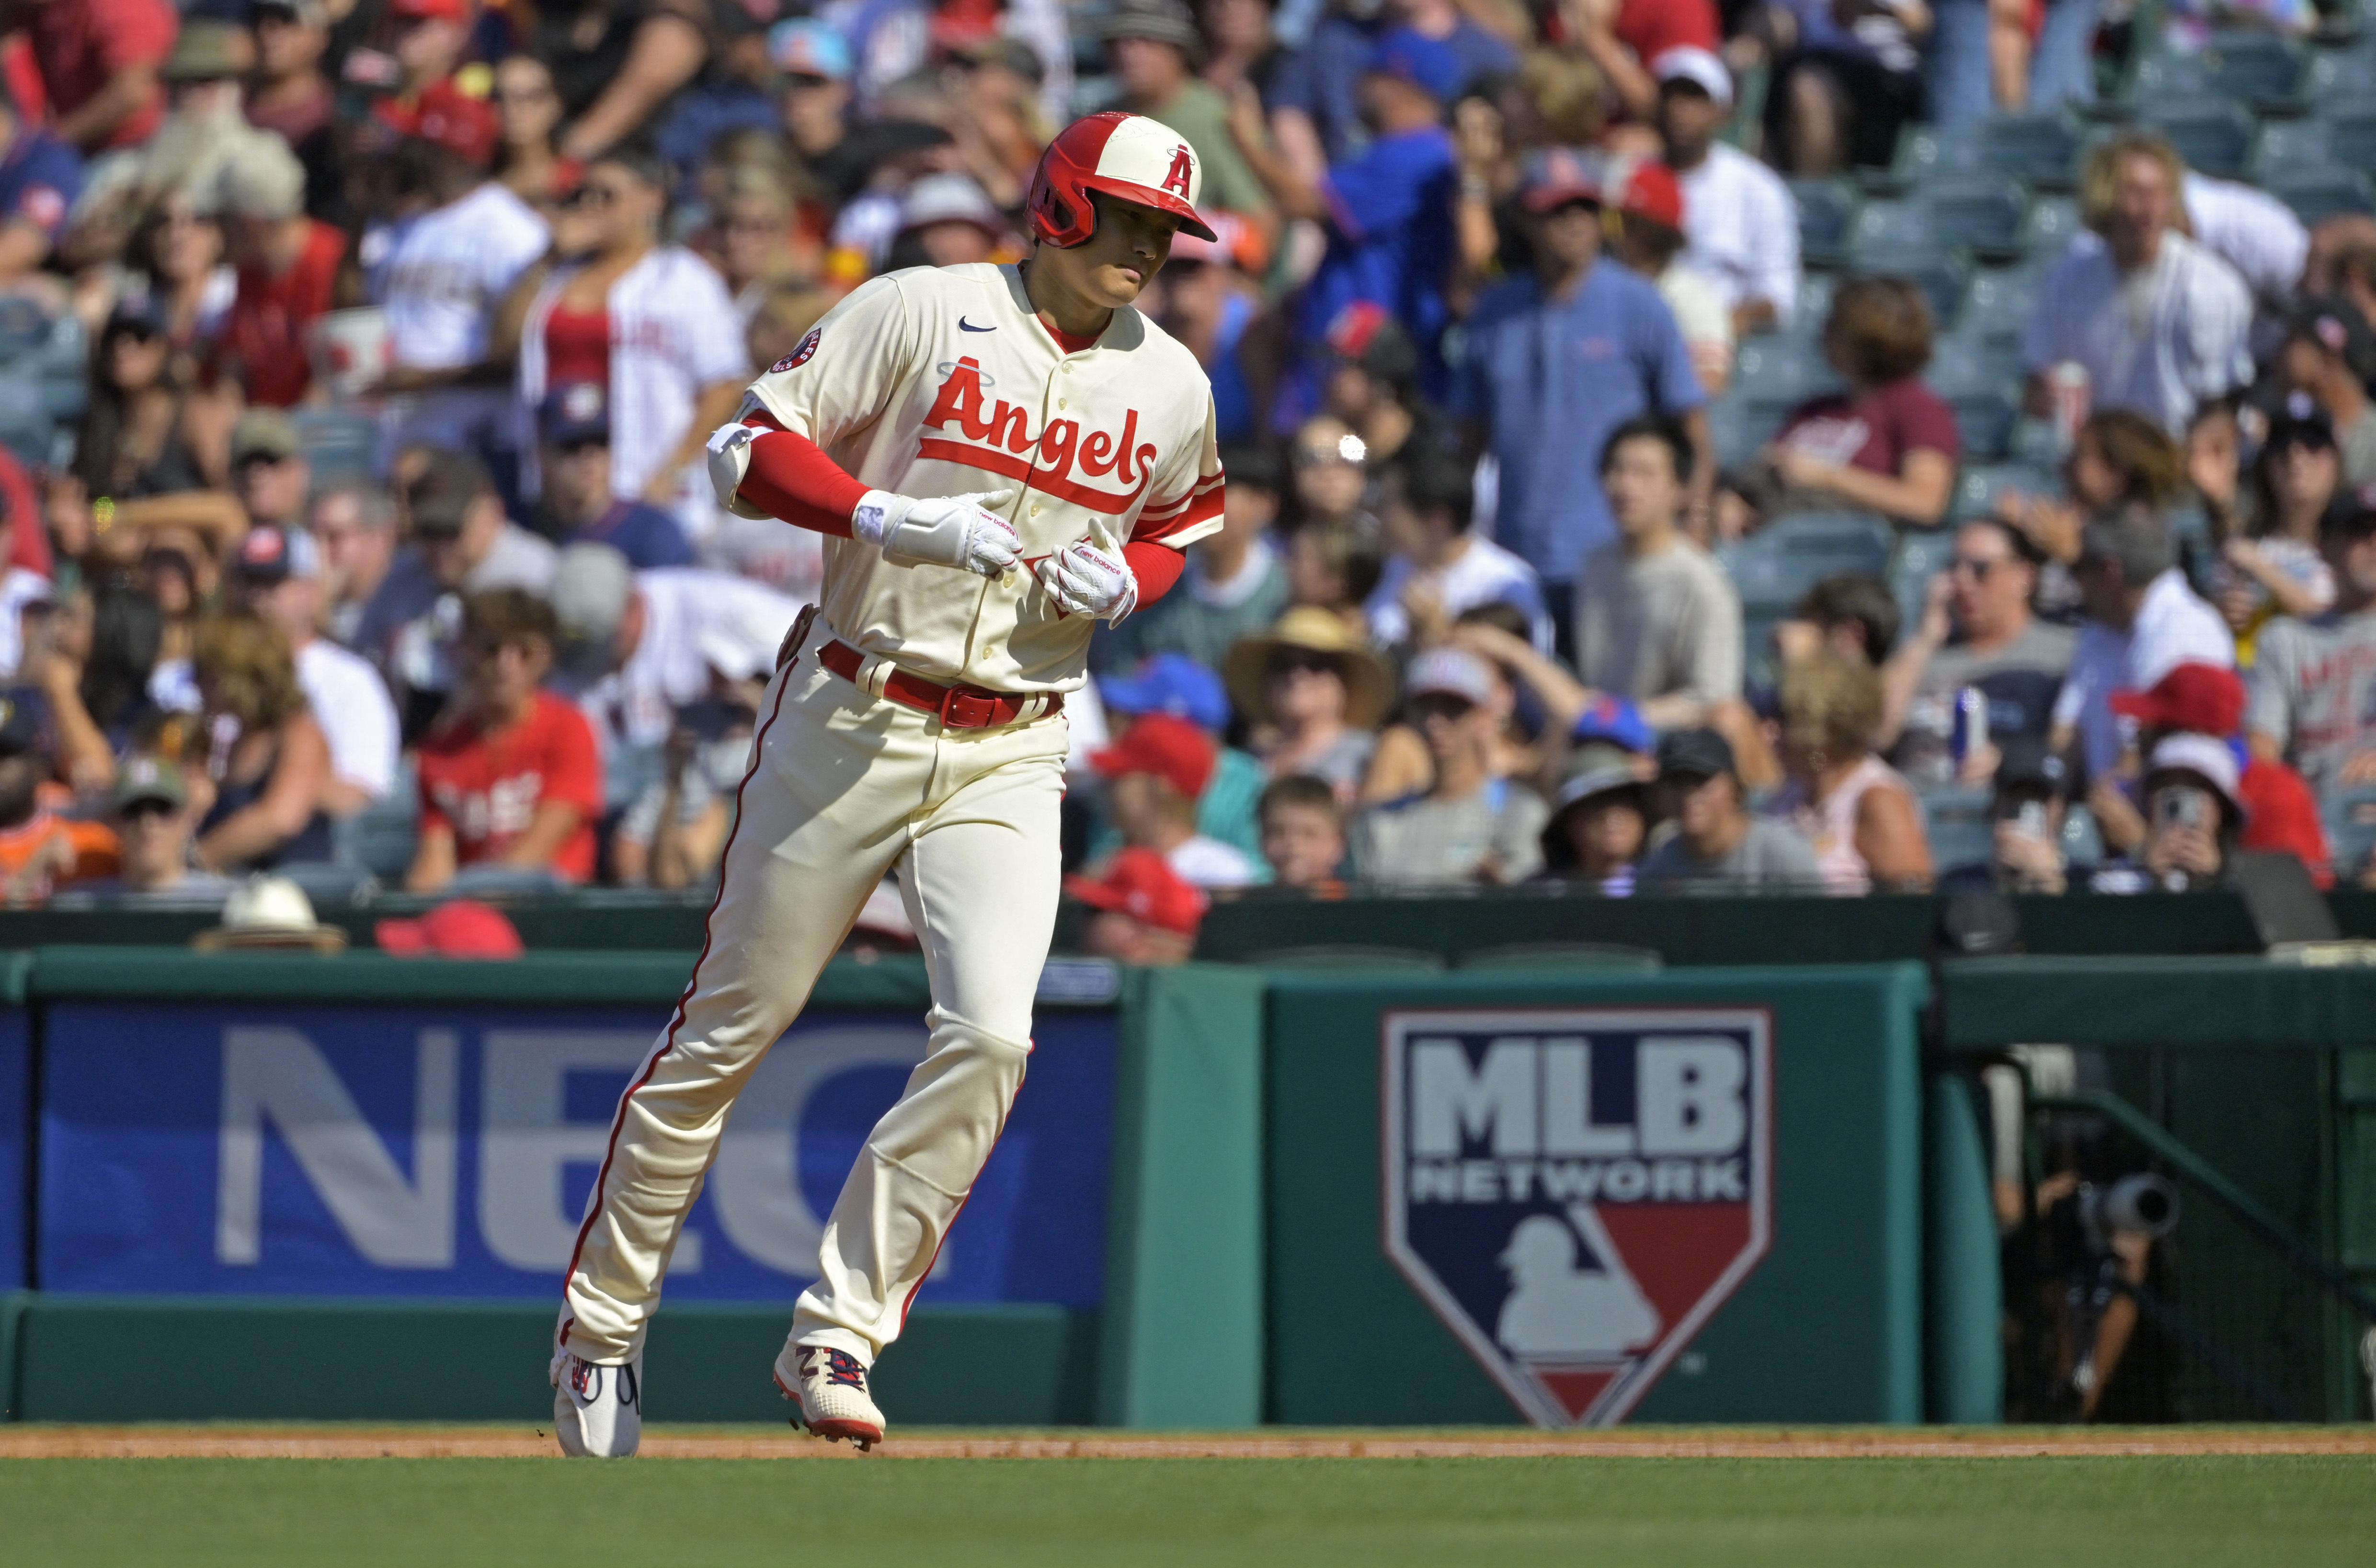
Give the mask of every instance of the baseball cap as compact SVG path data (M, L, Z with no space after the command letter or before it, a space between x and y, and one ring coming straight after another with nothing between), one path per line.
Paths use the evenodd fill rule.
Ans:
M1114 744L1090 754L1090 766L1102 777L1112 778L1135 772L1155 776L1191 801L1202 796L1218 762L1218 744L1205 731L1187 719L1158 712L1138 716Z
M1004 233L1009 225L993 202L971 176L958 172L940 172L916 180L906 191L900 208L900 227L902 232L943 222L968 222L995 238Z
M1148 658L1129 674L1105 677L1099 682L1098 695L1107 710L1135 715L1163 714L1187 719L1206 731L1218 731L1227 726L1230 710L1228 694L1219 675L1181 652L1163 652Z
M1677 231L1683 229L1685 207L1683 193L1672 171L1662 161L1643 159L1614 169L1608 183L1607 201L1627 215L1636 216Z
M237 418L231 440L231 461L234 469L254 457L281 461L300 452L302 444L293 422L284 411L274 409L251 409Z
M1632 753L1648 754L1656 749L1657 737L1632 700L1602 692L1578 717L1570 732L1570 742L1579 745L1598 742L1611 743Z
M244 49L244 29L232 22L206 18L184 18L160 74L167 83L220 81L244 76L253 64L253 50Z
M1465 84L1468 72L1455 51L1446 42L1430 37L1408 25L1394 28L1379 38L1365 65L1366 72L1388 76L1421 89L1442 102L1450 102Z
M45 752L48 748L47 726L48 711L46 701L37 688L26 686L0 687L0 758L19 756Z
M1464 699L1475 707L1491 703L1497 692L1492 671L1483 659L1460 647L1442 647L1425 650L1410 662L1405 676L1406 695L1413 699L1425 695L1451 695Z
M2071 782L2068 766L2042 737L2026 735L2007 738L2000 745L2000 759L1993 782L1998 790L2036 790L2061 800L2068 796Z
M1358 366L1378 379L1399 384L1412 380L1418 374L1419 357L1416 346L1388 310L1373 302L1357 301L1345 305L1329 323L1325 338L1327 348L1338 358Z
M1194 60L1202 60L1205 42L1189 8L1182 0L1116 0L1096 30L1099 37L1107 40L1135 38L1173 44Z
M1720 108L1729 109L1735 101L1731 72L1714 52L1693 45L1680 45L1658 53L1651 62L1651 74L1661 88L1676 82L1687 82L1699 88Z
M565 546L559 553L554 576L547 593L564 640L609 645L615 634L634 589L633 571L624 554L611 545L581 541Z
M1064 878L1065 892L1093 908L1124 913L1148 924L1193 937L1209 901L1205 894L1181 878L1155 849L1131 846L1117 852L1101 877L1075 875Z
M2364 381L2376 374L2376 334L2360 310L2349 300L2337 296L2311 296L2299 302L2287 318L2287 340L2307 340L2340 357L2356 376Z
M233 557L233 568L244 581L260 587L272 587L291 578L315 579L321 576L318 548L311 534L302 529L286 529L269 525L252 528L242 540Z
M2243 683L2233 671L2201 662L2184 662L2174 667L2149 689L2115 691L2106 699L2110 709L2149 729L2191 731L2223 737L2236 733L2241 725L2246 699Z
M416 919L386 919L374 923L374 936L379 947L400 957L432 956L455 958L511 959L522 956L525 945L513 924L502 912L483 903L465 898L443 903Z
M566 382L551 389L539 409L539 424L541 440L550 445L565 447L599 441L608 445L611 436L607 392L599 382Z
M1550 147L1529 152L1521 166L1521 191L1523 205L1529 210L1541 214L1579 200L1598 204L1603 201L1602 168L1596 158L1570 148Z
M2183 732L2164 737L2154 748L2145 773L2145 783L2150 786L2157 775L2176 771L2190 772L2199 777L2217 790L2232 815L2240 818L2244 814L2239 792L2240 766L2234 750L2226 740L2205 734Z
M1660 740L1656 753L1659 777L1691 777L1704 778L1724 776L1738 777L1735 756L1729 742L1714 729L1697 728L1669 732Z
M467 22L473 9L472 0L389 0L388 9L394 16L410 19L441 19L457 22Z
M1644 783L1634 754L1615 744L1597 742L1574 748L1564 765L1562 782L1551 805L1554 818L1577 802L1620 789L1640 789Z
M145 291L128 293L119 300L111 312L102 332L102 339L126 330L149 339L167 336L170 328L161 303L156 296Z
M482 462L468 453L447 451L438 453L434 461L411 481L404 495L413 534L453 535L461 532L466 514L480 495L493 492L493 482Z
M841 83L850 77L853 66L850 47L840 32L826 22L804 18L777 22L768 31L768 51L775 68L787 75L810 76Z
M149 756L137 756L126 763L120 773L112 796L113 808L119 814L143 802L159 802L177 810L188 802L186 784L179 768L170 761Z
M422 90L411 134L453 154L474 166L483 168L492 162L499 137L499 122L495 109L483 98L467 94L450 81L439 81Z

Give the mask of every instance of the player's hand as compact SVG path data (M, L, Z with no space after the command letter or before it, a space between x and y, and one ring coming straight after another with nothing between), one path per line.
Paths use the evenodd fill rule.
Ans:
M1120 552L1086 538L1037 563L1035 576L1063 613L1106 620L1117 625L1137 607L1138 588L1135 576Z
M739 422L731 422L716 430L706 444L707 468L719 505L734 515L750 519L763 519L771 516L739 500L737 490L750 465L750 444L766 431Z
M917 500L879 491L868 491L852 514L852 537L879 548L887 562L899 565L937 564L995 578L1016 564L1021 542L1011 522L989 509L1013 498L1015 491L1004 489Z

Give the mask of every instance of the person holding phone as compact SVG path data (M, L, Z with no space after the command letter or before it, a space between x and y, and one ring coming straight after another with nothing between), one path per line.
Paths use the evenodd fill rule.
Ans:
M1990 806L1992 835L1989 859L1954 867L1941 877L1942 891L1954 892L1990 888L2005 893L2061 895L2074 880L2085 880L2087 871L2069 866L2062 837L2072 774L2066 760L2050 750L2040 736L2014 736L2002 743Z
M2199 890L2217 885L2224 876L2247 814L2239 792L2240 766L2229 742L2199 733L2180 732L2163 736L2155 745L2141 786L2146 833L2131 867L2109 869L2094 880L2097 892L2136 892L2153 888L2174 892Z

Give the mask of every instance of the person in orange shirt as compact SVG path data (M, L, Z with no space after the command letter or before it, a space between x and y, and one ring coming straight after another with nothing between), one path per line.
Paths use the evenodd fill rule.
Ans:
M11 907L41 902L60 884L113 874L118 863L119 845L115 833L103 825L59 816L47 796L53 791L51 745L46 732L45 709L37 695L21 687L0 692L0 895Z

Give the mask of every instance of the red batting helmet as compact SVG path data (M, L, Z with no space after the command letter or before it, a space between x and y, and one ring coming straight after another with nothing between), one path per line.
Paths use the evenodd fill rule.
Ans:
M1035 171L1026 203L1032 229L1041 240L1063 249L1082 244L1093 235L1096 219L1088 193L1095 192L1174 215L1183 232L1209 241L1217 235L1196 214L1195 202L1201 187L1202 165L1185 138L1155 120L1119 112L1103 112L1075 122L1051 143Z

